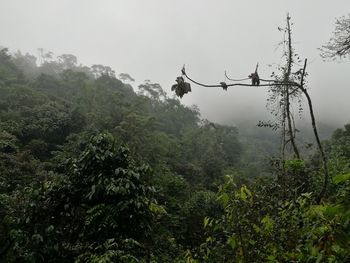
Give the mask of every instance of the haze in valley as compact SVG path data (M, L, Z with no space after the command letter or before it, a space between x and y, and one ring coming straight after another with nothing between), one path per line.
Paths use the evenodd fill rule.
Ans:
M185 1L155 0L142 1L134 0L108 0L100 1L84 0L62 0L58 1L36 0L31 1L11 0L1 0L0 18L1 46L10 48L12 52L19 50L37 55L37 48L53 51L57 56L61 54L75 54L81 63L86 65L101 64L110 66L118 73L128 73L135 79L134 88L147 79L160 84L170 94L170 90L184 63L189 74L195 79L205 83L216 84L225 80L224 73L225 69L232 78L245 78L253 71L258 61L261 78L268 78L270 74L281 61L282 50L278 48L278 43L283 40L283 34L276 29L284 26L287 12L292 17L293 27L293 42L297 53L303 58L308 58L309 87L318 121L340 126L350 121L349 108L350 89L348 85L350 65L349 61L324 62L318 49L331 38L336 18L349 14L350 4L348 0L325 1L313 0L306 1L298 0L258 0L242 1L222 0L218 1L200 0ZM228 124L238 124L244 122L255 124L258 119L271 119L265 107L267 95L266 88L237 87L231 88L226 92L219 88L205 88L193 85L191 93L186 95L182 100L186 105L195 104L199 106L203 117L216 122Z

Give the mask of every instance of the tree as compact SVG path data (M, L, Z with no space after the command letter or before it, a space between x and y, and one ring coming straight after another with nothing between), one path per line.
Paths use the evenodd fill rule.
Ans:
M258 182L249 189L246 185L238 186L234 177L228 176L226 181L219 190L217 198L224 208L223 216L205 217L204 222L204 228L207 232L206 239L196 250L187 252L187 262L317 262L347 262L349 258L349 226L348 221L350 216L349 203L349 184L350 174L336 177L337 183L345 186L339 197L343 203L336 205L331 204L313 205L310 193L305 193L299 196L294 200L287 200L282 202L278 194L278 185L272 182L262 184Z
M337 19L336 18L335 29L333 33L333 37L329 40L329 42L324 45L320 48L321 52L321 57L325 58L326 59L333 59L346 57L350 55L350 13L348 16L344 16Z
M78 61L76 56L69 54L63 54L59 56L58 57L58 61L61 65L64 71L65 70L70 69L74 69L77 65L77 63Z
M28 207L24 207L23 215L9 237L12 246L3 258L7 262L29 261L36 262L71 262L75 260L79 262L100 262L103 258L109 262L138 262L137 258L141 259L149 257L150 234L154 212L158 205L153 200L154 188L144 184L143 177L150 171L147 165L138 165L129 157L128 150L125 146L119 146L109 133L101 133L92 137L79 157L71 161L67 168L66 175L59 177L54 181L45 182L42 188L30 193Z
M166 93L158 83L153 83L149 80L146 80L145 83L138 86L139 90L139 93L142 95L147 96L151 98L151 100L155 101L164 100L166 97Z
M36 76L38 73L37 62L37 58L29 53L23 54L19 51L17 51L12 58L13 63L22 71L24 72L26 76L31 77Z
M121 79L123 81L128 81L133 82L136 80L128 74L126 73L121 73L118 75L119 79Z
M110 77L114 77L115 79L115 72L111 67L102 65L100 64L96 64L91 66L91 70L96 79L104 75L106 75Z
M0 87L3 85L8 85L18 83L22 83L23 81L23 76L22 72L18 69L11 59L8 48L3 48L1 49L0 50Z
M275 104L275 108L270 112L279 117L281 133L281 156L282 170L284 169L285 153L288 142L291 144L294 152L294 158L301 159L299 151L295 141L296 133L294 118L291 109L291 103L293 99L298 99L300 102L301 92L298 88L296 88L287 85L283 87L277 87L271 86L269 90L270 92L270 96L268 100L269 105ZM280 67L281 76L278 76L274 73L270 74L275 77L277 81L283 82L296 81L301 72L300 70L295 72L292 71L295 64L295 59L298 59L300 64L302 62L295 52L292 46L290 16L287 15L285 28L279 28L279 31L282 31L286 37L281 44L284 50L283 56L286 60L284 65Z

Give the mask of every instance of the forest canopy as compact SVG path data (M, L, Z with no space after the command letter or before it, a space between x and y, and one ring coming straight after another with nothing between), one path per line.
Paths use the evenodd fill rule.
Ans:
M287 63L279 68L282 75L273 75L275 84L281 84L283 90L271 85L269 100L279 106L271 111L282 126L259 121L255 138L240 133L239 127L214 123L201 117L198 106L185 106L175 95L169 97L160 84L147 81L139 85L136 92L131 83L136 80L127 73L117 74L111 67L98 64L89 67L78 63L77 57L70 54L55 55L40 48L38 57L2 48L0 52L0 262L7 262L277 262L349 262L350 252L350 123L335 130L330 138L321 141L319 147L292 148L297 131L291 119L289 103L298 102L298 92L287 85L300 81L302 87L307 74L297 67L299 62L293 47L283 55ZM281 150L280 139L259 131L264 128L283 129ZM349 31L343 32L348 18L342 18L335 28L348 36ZM332 40L326 48L333 52L340 42ZM174 86L174 91L181 97L190 90L177 90L178 86ZM342 56L349 51L341 47ZM325 174L329 177L325 188ZM292 44L290 37L285 43ZM345 42L342 35L338 40Z

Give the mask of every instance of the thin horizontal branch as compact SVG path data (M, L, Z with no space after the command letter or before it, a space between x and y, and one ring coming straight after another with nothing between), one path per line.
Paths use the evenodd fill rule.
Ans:
M301 85L295 82L289 82L291 81L285 82L279 82L275 80L263 80L261 81L270 82L269 84L263 84L258 86L260 87L264 87L279 86L294 86L300 88L302 88ZM200 86L207 87L213 87L217 88L220 87L224 87L220 84L204 84L194 80L188 76L186 72L183 70L182 72L185 77L192 82ZM248 84L242 83L232 83L230 84L226 84L226 87L242 86L249 87L258 87L257 85Z
M229 77L228 76L226 72L226 69L225 72L225 76L228 80L233 81L242 81L251 79L248 77L249 78L237 79L233 79Z

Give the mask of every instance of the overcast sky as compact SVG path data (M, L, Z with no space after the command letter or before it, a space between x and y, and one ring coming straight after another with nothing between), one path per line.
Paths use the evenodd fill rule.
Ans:
M320 58L318 50L331 36L336 18L350 13L350 0L176 0L0 0L0 45L15 50L36 54L39 47L52 51L57 55L65 53L76 55L81 63L86 65L101 64L111 66L118 73L128 73L140 83L147 79L161 84L168 93L175 79L180 73L181 66L185 64L188 73L202 82L215 84L224 81L224 69L233 78L245 77L254 70L256 62L259 62L260 76L267 78L273 69L267 65L279 63L281 59L281 50L276 50L276 46L282 39L281 33L277 30L277 26L284 26L287 11L293 20L293 41L297 52L304 58L308 58L309 86L318 119L325 121L336 122L340 125L350 121L350 61L338 62L325 62ZM187 105L195 104L199 106L203 117L222 123L237 123L242 119L254 122L265 114L266 89L262 88L239 87L230 89L226 92L221 89L209 89L193 86L193 92L185 96L182 100Z

